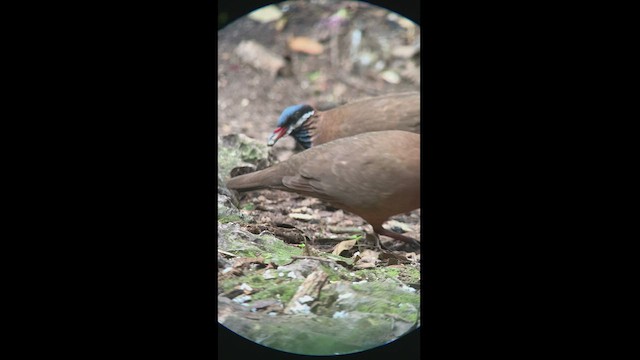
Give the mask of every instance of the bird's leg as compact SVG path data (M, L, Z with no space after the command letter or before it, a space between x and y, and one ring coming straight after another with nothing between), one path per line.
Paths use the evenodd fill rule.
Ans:
M385 250L389 251L389 249L385 246L383 246L383 245L378 234L374 232L374 236L376 240L376 247L381 250Z
M378 235L374 230L370 235L368 232L365 232L367 238L374 241L374 247L379 250L389 250L389 249L382 245L382 243Z
M420 247L420 243L416 240L410 237L405 236L392 231L386 229L381 226L374 226L373 228L375 233L379 235L383 235L408 243L410 243L418 247Z

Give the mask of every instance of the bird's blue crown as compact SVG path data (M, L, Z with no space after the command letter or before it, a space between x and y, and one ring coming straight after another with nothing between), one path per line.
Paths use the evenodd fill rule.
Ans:
M295 113L301 109L306 105L302 104L299 104L297 105L293 105L286 108L285 109L280 116L278 120L277 125L279 127L283 127L286 123L289 118Z
M289 106L283 111L278 120L277 125L278 127L287 129L287 134L293 136L305 149L311 147L311 135L306 127L305 122L314 114L314 110L309 104L299 104L297 105Z

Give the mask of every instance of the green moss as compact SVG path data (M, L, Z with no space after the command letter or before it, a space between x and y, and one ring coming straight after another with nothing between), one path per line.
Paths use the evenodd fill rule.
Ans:
M233 278L224 280L218 282L218 287L224 292L230 291L232 289L237 285L241 284L243 282L238 282L238 278Z
M256 206L254 205L256 204L250 203L246 203L248 204L244 204L242 207L243 210L254 210Z
M359 345L354 345L347 339L336 337L335 334L325 334L318 332L300 332L296 334L295 339L290 339L291 335L286 336L287 341L283 341L281 337L271 335L263 344L267 346L285 351L290 352L308 355L325 355L350 353L362 350ZM291 328L287 328L282 331L291 333Z
M268 156L268 148L266 143L250 138L243 134L236 134L218 138L218 173L221 174L223 179L227 179L231 170L236 167L241 166L245 166L256 165L260 162L266 160Z
M259 256L257 250L255 249L237 249L239 250L234 250L234 254L240 257L251 258L255 258Z
M255 163L262 159L266 158L268 156L266 152L266 146L260 147L253 143L240 143L238 150L239 150L241 159L246 162Z
M322 256L330 259L331 259L339 263L342 262L348 265L353 265L353 260L350 258L345 257L328 253L326 253Z
M398 290L398 285L390 282L384 282L380 283L373 283L353 284L352 287L355 291L364 293L374 300L361 302L356 306L357 310L370 313L387 314L392 314L408 322L413 322L417 320L417 310L420 305L420 296L416 293L401 291Z
M308 74L308 79L312 82L314 82L320 77L321 73L320 71L315 71Z
M250 222L252 218L245 214L232 207L228 207L224 204L218 203L217 212L217 217L219 222L225 224L223 223L236 222L245 223Z
M319 306L313 310L317 315L331 317L336 310L334 303L338 300L339 296L334 287L329 286L324 288L320 293L320 295L318 299L320 306Z
M407 284L414 283L419 283L421 278L421 275L420 270L415 267L410 266L402 267L397 279Z
M293 260L291 256L298 256L302 255L303 251L300 247L288 245L281 240L271 235L262 235L255 242L261 244L265 251L259 255L265 257L265 262L272 262L277 265L284 265L288 264Z
M302 284L303 280L295 280L287 278L288 279L280 279L280 281L272 281L272 283L268 283L259 291L254 294L253 297L254 300L269 299L280 299L283 303L287 303L293 296L296 292L300 285Z
M276 294L288 294L287 287L289 286L288 283L292 279L265 279L263 275L265 270L261 270L256 272L252 272L243 276L235 277L221 281L218 285L224 291L228 291L236 286L244 283L253 288L255 292L252 298L256 300L275 297ZM297 289L297 285L291 285L296 289Z
M345 278L345 273L344 268L338 266L338 270L334 270L333 267L325 263L321 263L321 267L324 272L328 275L328 281L337 281L341 280Z
M222 223L237 222L243 222L244 220L242 216L238 215L226 215L218 217L218 222Z
M259 273L251 273L251 274L244 277L244 279L246 283L254 288L263 287L269 283L266 279L265 280L263 275L264 271L260 271Z
M390 278L396 279L406 284L413 283L420 283L420 272L417 268L410 266L404 266L402 267L382 267L371 269L358 270L355 272L358 277L366 279L369 281L378 281Z
M387 276L397 278L400 273L399 269L395 268L387 268L389 267L381 269L386 273Z

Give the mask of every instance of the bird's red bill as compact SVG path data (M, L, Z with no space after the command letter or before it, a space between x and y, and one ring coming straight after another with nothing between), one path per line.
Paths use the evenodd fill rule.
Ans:
M272 146L282 137L286 134L287 129L284 127L279 127L274 130L274 131L268 140L268 146Z

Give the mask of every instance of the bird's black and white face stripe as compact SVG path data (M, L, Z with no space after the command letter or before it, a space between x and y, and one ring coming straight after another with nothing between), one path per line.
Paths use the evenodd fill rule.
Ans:
M294 131L304 124L307 119L314 114L313 108L309 105L303 104L288 107L284 110L280 117L278 121L278 127L283 127L287 128L287 135L291 134Z
M305 131L304 124L315 112L311 106L306 104L299 104L288 107L283 111L278 120L278 126L268 140L268 145L271 146L275 144L281 137L292 134L305 148L310 148L310 138L308 132Z

